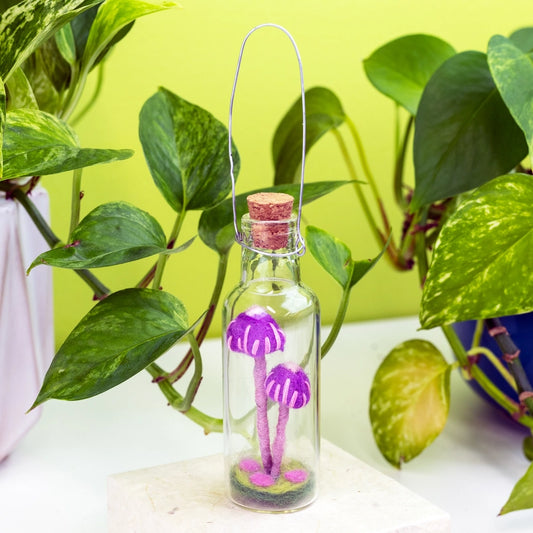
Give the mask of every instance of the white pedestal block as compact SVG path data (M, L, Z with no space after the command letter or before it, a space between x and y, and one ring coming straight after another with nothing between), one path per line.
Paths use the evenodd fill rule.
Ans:
M235 506L225 495L223 455L217 455L114 475L108 479L108 513L109 533L198 533L202 532L225 533L249 532L256 533L312 532L395 533L445 533L450 531L450 517L446 513L379 472L327 441L322 441L319 498L312 505L298 512L287 514L273 514L257 513Z

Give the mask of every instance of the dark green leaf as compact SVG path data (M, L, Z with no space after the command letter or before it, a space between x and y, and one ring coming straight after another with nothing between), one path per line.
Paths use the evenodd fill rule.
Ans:
M530 153L533 159L533 93L529 88L533 87L533 57L523 52L508 39L500 35L491 37L488 48L488 60L490 69L496 85L511 114L524 133L528 144Z
M527 147L523 136L497 91L489 71L485 54L477 52L464 52L450 58L437 70L427 85L420 102L415 123L414 150L415 178L416 185L412 202L412 209L470 190L514 168L527 154Z
M450 385L450 373L452 366L447 363L437 348L427 341L414 339L401 344L390 352L381 364L374 378L370 395L370 419L375 440L383 456L393 465L399 468L403 462L408 462L419 454L440 434L446 422L449 409Z
M38 107L33 90L29 82L21 68L17 68L12 74L6 84L9 97L8 100L8 110L11 110L24 107L27 108L37 109Z
M4 85L2 78L0 76L0 179L2 178L3 172L3 140L5 127L6 117L6 97Z
M72 242L66 246L47 251L38 256L31 265L30 270L40 264L46 264L57 267L76 269L92 268L108 266L125 263L167 251L165 234L157 221L148 213L126 202L115 202L98 206L86 216L72 233Z
M21 65L24 60L41 44L45 41L66 23L72 20L75 16L102 0L85 1L81 0L24 0L4 12L0 20L0 73L0 77L6 81L14 69Z
M395 101L413 115L417 114L418 105L424 89L431 76L444 61L455 54L454 48L444 41L434 36L421 34L415 34L398 38L382 46L372 53L363 63L366 74L373 85L381 92Z
M529 53L533 52L533 27L526 27L515 31L509 36L509 40L517 47L524 52Z
M126 34L132 22L141 17L149 14L168 9L175 6L174 2L163 0L107 0L100 7L90 27L89 33L85 44L82 62L84 70L88 72L102 57L112 44L117 41Z
M501 515L511 512L521 510L529 509L533 508L533 463L528 468L525 474L517 483L513 489L509 498L499 513Z
M54 36L56 45L60 53L63 58L69 65L73 65L76 60L76 52L74 36L72 30L71 25L67 22Z
M354 261L350 250L347 245L335 237L325 231L313 226L307 226L306 231L306 241L307 247L315 259L341 286L344 289L353 287L377 262L382 256L390 242L390 238L378 256L373 259Z
M51 398L70 400L79 400L97 395L127 380L158 358L189 331L186 309L181 302L171 294L161 291L149 289L127 289L113 294L98 303L77 325L59 349L45 377L43 385L33 407Z
M4 166L3 179L9 179L32 175L41 175L57 173L84 167L100 163L106 163L131 157L132 152L127 150L83 149L79 147L75 133L68 125L50 114L36 110L24 109L18 109L8 113L3 143Z
M299 170L301 166L302 154L302 105L300 97L288 111L279 124L274 135L272 145L272 152L275 169L275 185L291 183L299 180ZM313 145L328 131L341 125L345 119L345 113L339 100L333 92L323 87L315 87L306 91L305 95L306 107L306 154Z
M235 241L233 222L232 200L229 198L213 208L203 212L199 222L198 233L203 242L219 254L227 253ZM280 192L292 195L297 203L299 199L300 184L287 184L260 189L241 194L236 196L236 207L237 219L239 226L241 217L247 212L247 196L259 192ZM326 181L304 184L303 204L308 203L329 193L341 186L352 182L346 181Z
M533 310L533 274L531 269L533 255L533 177L525 174L512 174L499 177L484 185L467 198L450 217L441 230L424 287L420 316L421 325L425 328L471 319L479 319L521 313Z
M204 209L214 206L226 197L231 188L228 152L228 133L226 127L205 110L184 100L164 88L160 88L158 92L146 101L140 113L139 133L145 156L154 181L171 207L177 211L184 209ZM239 168L239 158L237 150L233 147L236 174Z

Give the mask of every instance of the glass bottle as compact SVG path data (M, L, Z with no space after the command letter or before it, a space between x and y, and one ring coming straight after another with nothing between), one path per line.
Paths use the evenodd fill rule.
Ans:
M300 281L299 258L297 252L297 218L292 212L292 196L276 193L260 193L248 197L249 213L243 216L241 225L243 238L242 265L242 279L226 298L223 310L224 428L226 478L230 497L236 504L259 511L288 512L307 506L316 498L319 457L319 305L315 294Z

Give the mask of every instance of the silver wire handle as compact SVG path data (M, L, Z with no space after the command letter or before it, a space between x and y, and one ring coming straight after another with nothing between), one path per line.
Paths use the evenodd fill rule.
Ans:
M282 26L272 23L267 23L256 26L248 32L242 43L238 59L236 71L230 101L228 131L228 146L232 187L232 197L233 219L235 234L235 240L242 246L252 251L275 257L284 257L296 254L300 256L305 253L305 243L301 233L301 216L302 210L305 167L306 141L306 122L305 99L305 93L302 62L296 42L290 33ZM300 186L297 222L297 236L296 249L290 252L282 253L267 252L253 248L245 243L243 234L238 229L236 207L234 164L232 150L232 136L233 108L238 77L242 60L245 45L249 37L257 30L264 27L273 27L278 29L285 33L290 40L296 53L299 67L300 77L302 108L302 156Z

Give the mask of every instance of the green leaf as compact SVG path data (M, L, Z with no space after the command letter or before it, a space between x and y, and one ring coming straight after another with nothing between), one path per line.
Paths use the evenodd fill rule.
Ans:
M488 63L496 85L511 114L524 133L528 144L530 154L533 161L533 58L516 46L508 39L500 35L496 35L490 39L488 49Z
M393 465L398 468L418 455L440 434L446 422L449 409L450 385L450 373L452 366L447 363L437 348L427 341L415 339L404 342L393 349L382 362L374 378L370 394L370 419L375 440L383 456Z
M84 70L88 72L96 63L109 46L117 37L123 29L139 18L146 15L168 9L177 5L173 2L162 0L106 0L100 7L91 26L85 47L82 62Z
M0 73L0 77L6 81L14 70L41 44L45 41L66 23L76 16L102 0L24 0L4 12L0 20Z
M100 163L106 163L131 157L133 151L127 150L83 149L78 146L78 141L74 132L68 125L52 115L38 110L18 109L8 113L3 143L4 167L3 179L9 179L33 175L41 175L57 173L84 167Z
M139 134L146 160L155 183L170 206L178 212L184 209L204 209L214 206L226 197L231 188L228 152L228 133L226 127L207 111L183 99L164 88L160 88L158 92L146 101L141 110L140 117ZM236 174L240 164L238 153L234 146L233 151Z
M44 380L42 387L32 408L51 398L70 400L79 400L97 395L125 381L143 369L164 353L189 331L187 314L182 302L170 294L163 291L148 289L127 289L112 294L94 306L69 335L55 356Z
M422 93L427 83L433 74L444 61L455 54L454 48L446 42L434 36L421 34L415 34L398 38L382 46L372 53L363 63L366 74L371 83L381 92L395 101L413 115L417 115L417 110Z
M233 221L232 199L229 198L213 208L203 212L199 220L198 233L203 242L219 254L226 254L235 241ZM292 195L297 203L299 199L300 184L288 184L259 189L242 194L236 196L236 205L237 221L240 226L240 219L248 211L246 197L258 192L280 192ZM303 204L309 203L335 190L341 186L353 182L347 181L326 181L304 184Z
M74 36L71 25L67 23L54 35L56 45L63 58L69 65L73 65L76 61L76 48Z
M11 110L24 107L32 109L38 109L38 105L32 88L26 76L21 68L17 68L12 74L6 84L9 96L9 101L8 110Z
M524 52L529 53L533 52L533 27L526 27L515 31L509 36L509 40L517 47Z
M533 508L533 463L528 468L525 474L517 483L513 489L509 498L499 513L501 515L515 511Z
M72 233L72 242L66 246L47 251L38 256L33 262L29 270L40 264L46 264L56 267L78 269L102 267L125 263L153 255L167 252L166 239L165 235L157 220L148 213L126 202L115 202L101 205L96 208L86 216Z
M421 306L420 321L423 328L471 319L480 319L533 311L533 274L531 268L533 257L533 176L518 173L499 177L481 187L466 199L450 217L442 228L434 253L424 288Z
M274 185L299 182L299 174L302 157L302 106L300 97L292 106L280 122L273 137L272 152L275 169ZM315 87L305 91L306 111L306 154L317 141L328 131L341 125L345 119L345 114L340 101L334 93L325 87Z
M411 207L413 211L424 205L459 194L479 186L493 178L513 169L527 154L527 147L522 133L511 116L495 86L489 71L485 54L478 52L463 52L448 59L435 73L427 85L420 102L415 122L414 151L415 177L415 189Z
M306 244L308 249L317 261L341 286L344 289L353 287L379 260L385 251L390 241L390 238L378 256L373 259L354 261L350 250L347 245L335 237L325 231L313 226L307 226L306 231Z

